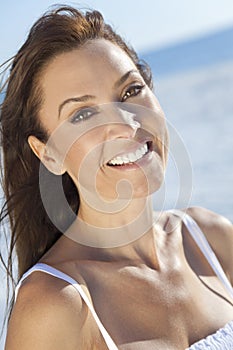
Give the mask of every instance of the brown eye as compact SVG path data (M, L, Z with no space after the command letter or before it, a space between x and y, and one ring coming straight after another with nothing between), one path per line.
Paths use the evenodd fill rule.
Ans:
M131 86L126 90L126 91L124 95L123 96L121 101L123 102L127 99L134 96L137 96L141 91L144 87L146 85L137 85L139 84Z

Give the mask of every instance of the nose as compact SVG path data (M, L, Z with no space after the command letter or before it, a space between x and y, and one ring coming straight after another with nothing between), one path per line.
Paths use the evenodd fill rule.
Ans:
M122 109L118 107L113 110L111 108L111 113L107 115L111 117L108 120L108 124L106 132L107 132L108 139L121 138L133 138L135 135L137 131L141 126L141 125L137 119L136 121L136 114L123 109Z

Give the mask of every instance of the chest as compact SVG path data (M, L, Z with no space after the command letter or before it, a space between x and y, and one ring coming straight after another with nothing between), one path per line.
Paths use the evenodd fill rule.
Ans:
M162 275L143 267L128 267L110 271L96 268L86 273L87 279L87 285L96 311L103 324L117 344L120 344L120 349L182 349L214 332L233 318L233 306L222 297L217 280L200 279L189 270L182 271L178 268ZM207 288L209 283L214 289Z

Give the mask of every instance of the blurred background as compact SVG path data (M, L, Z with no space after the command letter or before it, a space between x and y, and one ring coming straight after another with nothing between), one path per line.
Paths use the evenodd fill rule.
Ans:
M197 205L206 207L219 213L233 220L233 141L232 133L233 127L233 0L146 0L139 2L132 0L121 0L111 3L107 0L90 0L86 2L73 2L41 0L39 1L23 0L19 2L9 0L0 2L0 62L2 63L15 54L26 38L28 32L34 21L54 3L60 4L64 3L82 8L93 8L102 12L106 20L129 42L133 45L140 57L144 59L151 65L154 78L155 92L165 112L171 133L171 151L165 184L161 192L154 196L154 205L156 209L159 201L164 195L164 209L189 205ZM0 277L2 282L0 286L0 326L4 312L5 296L5 277L1 268ZM0 343L0 349L3 349L4 335Z

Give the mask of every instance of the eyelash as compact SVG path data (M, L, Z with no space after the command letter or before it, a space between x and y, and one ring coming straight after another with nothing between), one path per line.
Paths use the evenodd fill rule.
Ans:
M92 117L94 115L98 113L98 112L95 108L87 107L86 108L82 108L81 110L74 114L70 121L74 124L88 119Z
M131 85L126 91L121 100L121 102L123 102L127 99L131 97L137 96L137 95L141 93L142 89L146 86L145 85L139 84L134 84L136 85ZM133 94L129 93L133 90Z

